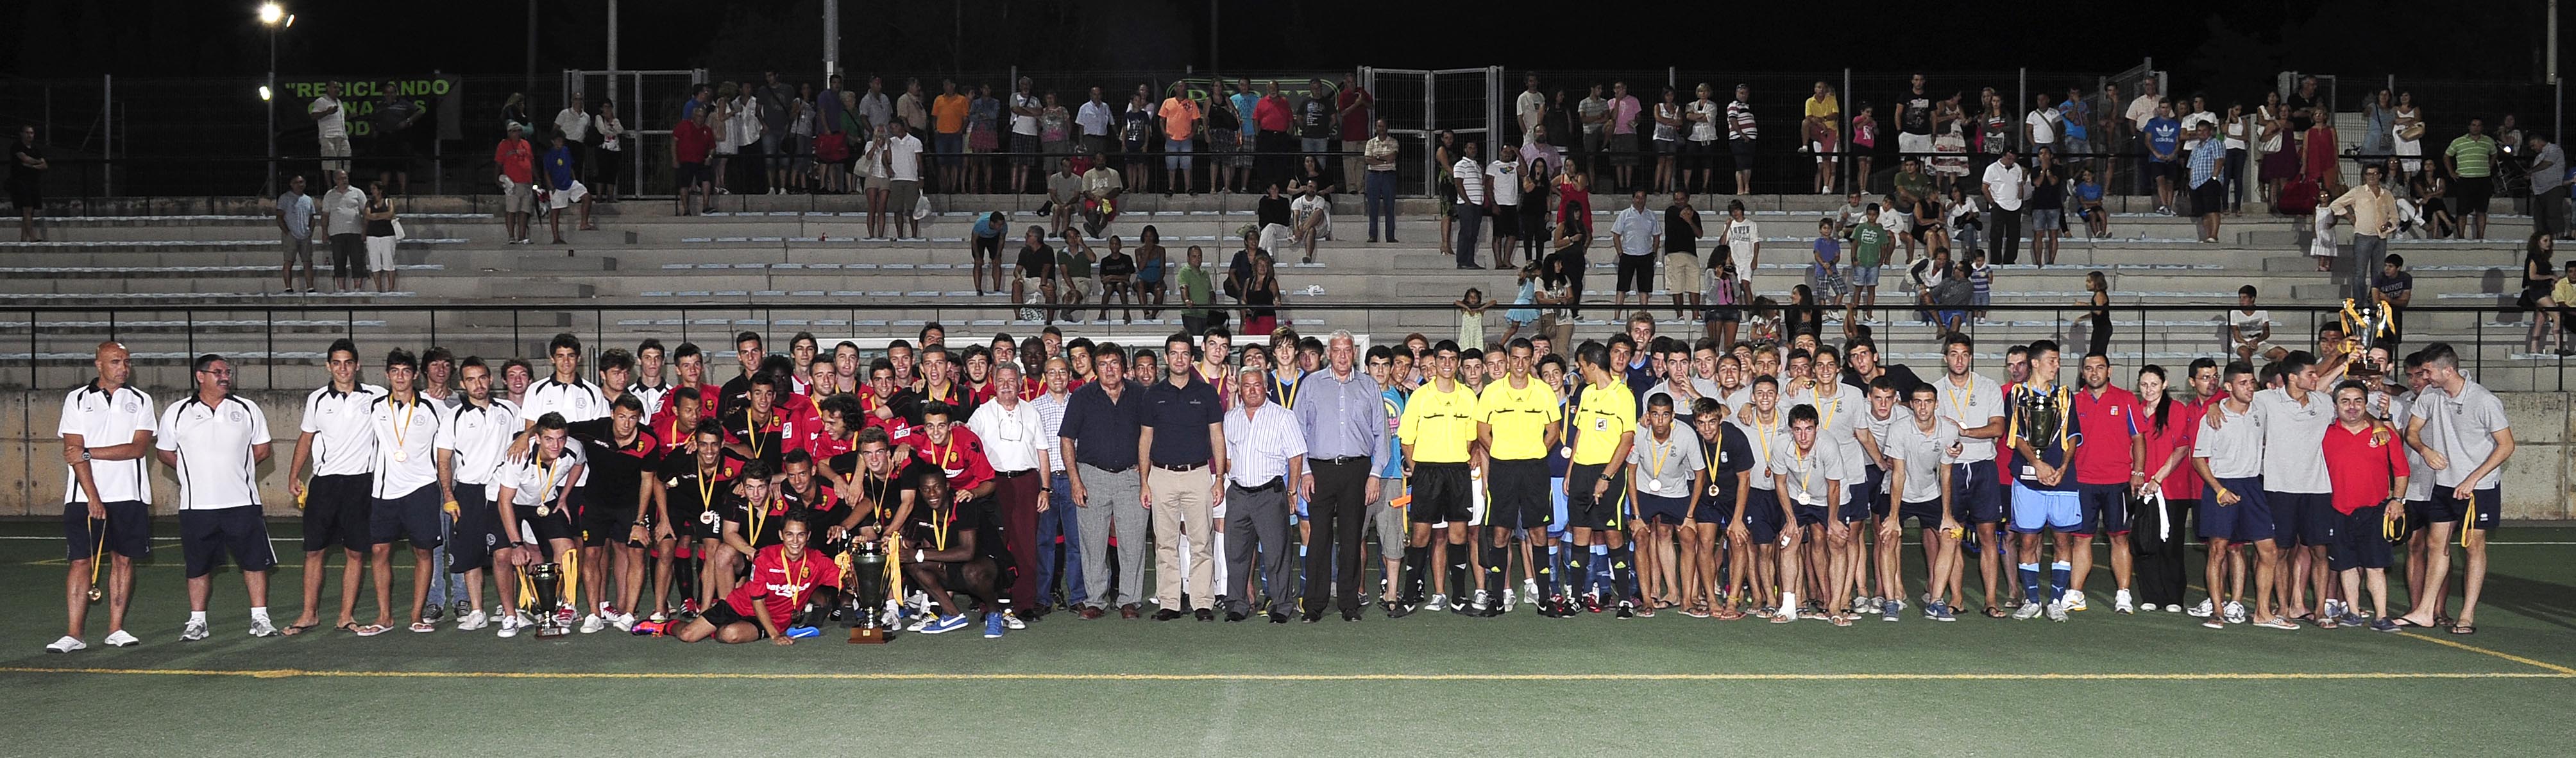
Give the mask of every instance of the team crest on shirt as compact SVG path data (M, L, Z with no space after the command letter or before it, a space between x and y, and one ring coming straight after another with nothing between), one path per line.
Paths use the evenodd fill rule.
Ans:
M245 421L246 417L243 411L237 409L230 411L228 417L228 421L235 423L239 423Z
M574 406L579 410L587 410L589 397L577 395L573 398Z
M138 401L130 399L124 403L123 412L130 414L138 413L140 409Z

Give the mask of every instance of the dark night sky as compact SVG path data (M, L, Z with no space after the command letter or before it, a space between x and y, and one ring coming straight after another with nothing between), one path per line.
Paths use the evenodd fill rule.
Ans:
M1708 10L1670 18L1642 3L1616 13L1585 3L1545 4L1557 13L1481 19L1454 11L1461 6L1504 8L1506 3L1224 2L1220 60L1229 69L1280 70L1497 65L1548 70L1659 70L1668 65L1715 71L1980 71L2115 72L2151 55L2185 87L2233 88L2286 68L2370 76L2540 80L2541 2L2491 2L2470 19L2434 18L2429 4L2366 0L2238 3L2221 10L2175 11L2192 3L2048 3L2049 33L1998 24L1985 10L1948 11L1955 4L1921 3L1929 18L1884 11L1818 25L1804 13ZM1209 62L1209 3L1172 1L964 0L893 5L852 0L844 5L842 45L853 69L916 72L949 70L1166 71ZM256 75L265 70L266 42L251 15L253 0L133 0L115 3L32 0L13 12L0 55L25 77ZM280 43L282 69L426 71L509 77L524 70L525 1L306 0L289 3L299 20ZM625 0L621 61L627 68L818 69L821 0ZM540 72L604 64L604 0L539 0ZM2406 50L2465 50L2482 55L2404 54ZM2372 40L2399 32L2419 35L2409 42Z

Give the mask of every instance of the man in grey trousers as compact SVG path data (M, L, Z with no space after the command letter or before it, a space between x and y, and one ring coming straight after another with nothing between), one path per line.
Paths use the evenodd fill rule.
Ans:
M1068 402L1058 441L1063 455L1073 464L1068 471L1072 500L1079 509L1080 548L1088 601L1079 608L1078 615L1085 620L1102 618L1112 601L1109 539L1116 537L1117 565L1115 601L1122 619L1141 617L1148 518L1137 475L1143 389L1123 380L1125 351L1113 342L1093 347L1095 375L1103 378L1074 392Z
M1224 415L1224 431L1227 480L1225 525L1227 576L1242 585L1239 592L1228 592L1227 622L1239 622L1266 604L1269 622L1286 624L1300 597L1290 566L1289 510L1299 494L1307 449L1302 428L1286 407L1266 403L1268 372L1248 367L1235 375L1236 405ZM1329 575L1311 581L1330 582Z

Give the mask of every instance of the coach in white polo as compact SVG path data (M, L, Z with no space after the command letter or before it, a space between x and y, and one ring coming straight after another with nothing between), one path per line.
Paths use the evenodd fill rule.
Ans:
M495 503L504 456L521 426L516 405L492 394L493 372L478 356L468 356L459 365L460 401L442 421L439 441L442 505L453 519L447 551L449 572L463 575L471 611L457 618L457 631L478 631L490 623L484 606L483 581L486 571L494 568L495 552L508 544Z
M370 636L384 629L356 626L352 615L363 577L364 552L373 540L369 530L377 442L366 416L375 399L385 394L381 387L360 383L360 365L354 342L345 338L334 341L325 354L331 381L310 393L305 401L297 446L287 471L289 490L297 496L302 512L304 562L303 607L296 621L283 631L293 636L316 626L327 550L337 544L345 553L339 613L333 626ZM309 483L301 477L309 465L312 476Z
M278 564L260 509L257 466L271 456L270 433L263 412L250 400L231 395L233 366L219 355L198 356L193 365L196 393L164 409L157 426L156 458L173 469L180 489L179 518L191 614L181 636L186 641L204 640L209 635L206 613L213 570L222 552L227 551L242 571L250 604L250 635L260 637L276 635L268 614L268 574Z
M377 444L370 522L370 569L376 586L379 615L375 626L389 628L394 624L390 592L392 543L399 538L411 542L414 561L413 594L408 629L419 634L437 630L423 618L422 607L434 576L433 551L441 545L440 512L444 499L437 484L443 461L453 453L441 451L439 443L446 436L438 406L416 392L417 359L410 351L398 348L390 351L382 367L389 391L372 402L367 418Z
M133 584L133 561L149 555L151 488L143 458L150 445L155 422L153 398L127 384L131 375L128 351L116 342L102 342L95 351L96 380L71 390L64 400L58 426L67 468L63 521L69 567L66 588L68 622L66 635L46 648L50 652L66 653L86 648L82 639L89 605L87 592L95 587L96 561L103 553L112 555L108 589L110 631L104 641L119 648L140 643L124 626Z

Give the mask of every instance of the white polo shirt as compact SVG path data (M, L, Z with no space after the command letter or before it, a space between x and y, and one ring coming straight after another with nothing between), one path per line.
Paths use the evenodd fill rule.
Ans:
M567 423L577 423L607 416L608 404L597 385L585 379L577 379L570 383L559 382L550 375L531 383L525 395L525 404L518 409L521 421L532 423L548 412L560 413Z
M247 398L228 396L212 407L193 395L164 409L157 427L157 449L176 453L176 478L180 487L179 510L205 510L260 505L254 447L271 442L270 430L260 409Z
M1938 415L1953 422L1960 430L1984 426L2002 418L2006 410L2000 385L1990 378L1972 372L1968 374L1968 386L1963 388L1955 386L1945 371L1943 376L1931 380L1939 407ZM1998 453L1991 439L1960 438L1960 439L1961 451L1954 463L1977 463L1993 460Z
M581 459L575 453L578 443L567 441L564 453L556 458L552 465L541 464L538 453L532 452L526 460L501 469L498 485L513 489L513 504L522 507L530 507L559 501L562 491L573 485L569 470L581 464ZM522 521L533 518L537 515L531 511L516 514Z
M512 439L520 429L517 407L504 398L493 397L485 406L475 406L468 402L449 411L441 426L443 433L437 442L439 448L454 452L450 462L454 484L496 485L496 476ZM486 500L497 496L497 489L487 489Z
M995 473L1028 471L1051 472L1051 458L1046 454L1053 444L1053 437L1045 432L1044 419L1033 403L1023 399L1013 408L1006 408L998 401L987 402L977 407L967 426L984 444L984 450Z
M82 435L84 446L95 448L131 443L136 431L151 432L156 427L155 407L151 396L130 386L120 387L112 393L99 391L97 381L69 391L62 408L58 426L58 436ZM149 503L151 499L150 481L145 468L145 455L129 460L115 461L91 460L92 479L102 503L134 501ZM78 480L67 465L65 503L87 503L87 497L80 491Z
M2204 428L2196 431L2192 457L2207 459L2211 475L2221 479L2242 479L2263 476L2265 450L2263 442L2265 431L2262 417L2256 414L2250 405L2247 412L2241 414L2228 408L2223 400L2209 407L2206 412L2221 413L2222 427L2215 430Z
M404 403L387 394L370 403L368 421L377 443L376 475L373 480L373 497L382 500L398 498L437 482L435 454L445 433L441 409L436 402L415 395L414 402Z
M374 433L367 420L373 401L386 393L383 388L361 383L352 392L341 393L328 384L308 394L299 431L316 435L310 461L313 476L362 475L372 472L375 463L376 441Z

